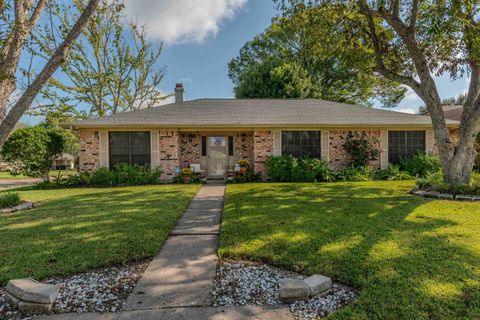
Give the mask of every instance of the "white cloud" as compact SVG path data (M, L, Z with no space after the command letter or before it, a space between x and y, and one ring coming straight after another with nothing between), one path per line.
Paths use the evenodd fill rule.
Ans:
M243 8L247 0L125 0L127 19L146 25L148 37L154 38L162 40L167 44L173 44L191 42L201 42L210 36L214 36L218 33L222 23L226 20L233 19L236 13Z
M392 109L392 111L404 113L414 114L418 113L416 112L418 111L413 108L403 108L402 107L398 108Z

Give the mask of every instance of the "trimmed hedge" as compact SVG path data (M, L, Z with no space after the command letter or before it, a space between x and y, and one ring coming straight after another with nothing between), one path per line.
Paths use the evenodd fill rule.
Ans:
M158 169L149 169L151 168L141 166L117 165L114 169L110 170L107 168L101 168L94 173L82 172L66 178L58 179L50 182L46 181L36 185L36 189L51 189L62 188L85 187L104 187L127 186L134 186L156 184L160 182L160 178L162 171Z

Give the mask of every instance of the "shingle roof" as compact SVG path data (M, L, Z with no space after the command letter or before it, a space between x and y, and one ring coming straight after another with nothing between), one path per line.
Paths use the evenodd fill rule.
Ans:
M200 99L185 102L181 104L171 104L147 109L80 121L73 124L77 128L114 126L112 127L132 126L207 127L228 126L232 127L263 126L373 126L431 126L431 119L427 116L415 115L322 100L314 100L260 99ZM449 124L456 125L457 121L448 121Z

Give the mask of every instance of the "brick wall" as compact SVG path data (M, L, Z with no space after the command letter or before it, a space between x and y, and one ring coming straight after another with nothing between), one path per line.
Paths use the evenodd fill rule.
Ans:
M234 139L234 152L233 163L238 163L239 160L245 159L249 161L252 167L251 169L254 170L255 166L254 151L254 136L253 132L245 132L245 142L242 138L242 133L238 133L233 135Z
M254 169L256 173L261 173L263 178L266 178L267 174L266 173L265 162L267 158L273 154L273 131L255 131L253 139L254 139Z
M187 163L190 164L197 164L201 163L201 137L202 135L198 132L181 132L180 135L180 162L182 166ZM190 143L190 136L192 140Z
M100 153L99 147L100 147L98 131L90 130L80 130L80 150L79 161L80 171L95 172L100 166Z
M350 158L343 146L346 140L349 131L329 131L329 153L331 168L335 170L348 166ZM360 132L365 132L368 136L373 137L377 140L376 148L381 149L380 138L380 131L374 130L376 131L357 131ZM370 166L376 169L380 169L380 158L377 159L370 162Z
M161 170L163 171L161 179L164 180L169 180L173 178L176 168L180 166L180 139L179 135L178 130L161 130L159 136L160 165Z

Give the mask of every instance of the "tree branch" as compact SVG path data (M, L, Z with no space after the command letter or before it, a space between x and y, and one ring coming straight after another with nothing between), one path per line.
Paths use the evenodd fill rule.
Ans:
M377 36L375 24L372 15L366 14L367 19L373 46L376 60L376 71L391 80L406 85L410 87L417 93L421 96L421 92L420 83L416 81L413 77L408 77L397 74L387 69L383 61L381 45L378 36Z
M418 0L413 0L410 20L409 27L412 31L415 30L417 21L418 13Z
M57 49L53 55L29 87L25 91L17 102L12 108L4 120L0 123L0 146L3 144L13 128L21 117L30 106L35 97L41 89L47 82L56 70L66 59L71 48L94 12L100 0L89 0L88 4L62 43Z

